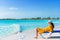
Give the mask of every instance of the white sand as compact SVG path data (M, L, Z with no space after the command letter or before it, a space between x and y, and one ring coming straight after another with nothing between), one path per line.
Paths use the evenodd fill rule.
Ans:
M24 31L21 33L20 32L12 34L8 36L0 37L0 40L60 40L60 38L55 38L47 39L43 39L39 34L39 38L37 39L33 38L35 37L35 29L31 30L33 29ZM50 36L60 36L60 33L54 33ZM56 26L55 29L59 29L60 27L60 26ZM45 36L47 36L47 33L44 33Z

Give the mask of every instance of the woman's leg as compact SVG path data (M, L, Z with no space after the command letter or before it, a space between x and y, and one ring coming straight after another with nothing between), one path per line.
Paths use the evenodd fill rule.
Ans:
M36 37L34 38L38 38L38 29L36 29Z
M36 37L34 38L38 38L38 34L40 34L43 39L45 37L41 34L45 31L42 30L44 29L38 28L36 30Z

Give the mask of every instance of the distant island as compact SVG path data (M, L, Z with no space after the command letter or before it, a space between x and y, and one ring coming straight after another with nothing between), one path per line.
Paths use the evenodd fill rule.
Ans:
M44 18L38 17L36 18L22 18L24 21L24 19L27 20L48 20L52 19L55 20L60 20L60 18L56 17L58 18L49 18L51 17Z
M50 20L51 19L56 20L60 20L60 18L56 17L58 18L54 18L46 17L44 18L38 17L34 18L4 18L0 19L1 20Z

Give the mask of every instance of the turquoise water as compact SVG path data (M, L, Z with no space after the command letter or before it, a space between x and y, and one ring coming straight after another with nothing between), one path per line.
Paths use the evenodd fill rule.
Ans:
M16 25L16 24L21 25L20 26L20 31L23 31L33 29L38 27L42 28L47 26L48 24L48 20L0 20L0 36L3 35L5 35L13 32L17 30L18 29L17 26ZM60 20L52 20L52 22L53 22L55 26L60 25ZM14 25L11 24L15 24L15 25ZM15 26L16 26L15 28L14 26ZM9 26L10 25L12 26Z

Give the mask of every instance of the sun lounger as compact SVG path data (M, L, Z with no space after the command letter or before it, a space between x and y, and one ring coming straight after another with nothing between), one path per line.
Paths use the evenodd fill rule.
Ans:
M60 33L60 30L54 30L53 33Z
M60 33L60 30L54 30L53 33ZM47 33L49 32L44 32Z

